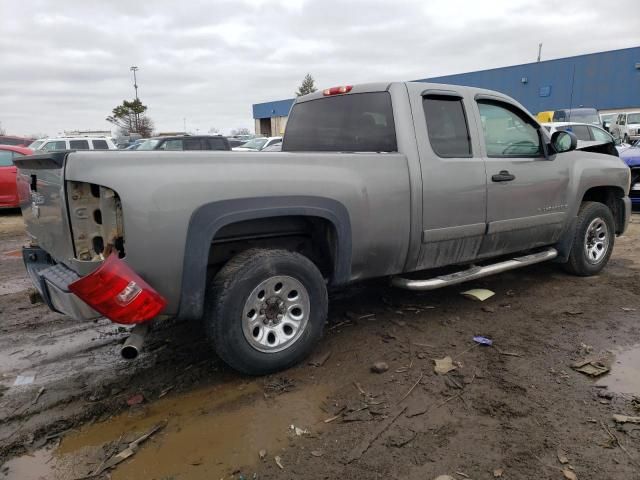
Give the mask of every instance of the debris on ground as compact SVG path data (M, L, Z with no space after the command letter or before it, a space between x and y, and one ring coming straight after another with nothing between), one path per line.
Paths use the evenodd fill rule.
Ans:
M168 394L172 389L173 391L174 386L173 385L165 388L159 393L158 398L161 398Z
M368 433L362 441L351 451L346 460L346 463L350 463L360 458L369 448L374 441L385 431L389 428L389 427L407 408L405 405L404 407L396 409L396 411L379 424L377 428L373 431Z
M441 359L434 359L435 364L434 369L435 373L442 375L444 375L451 371L456 369L458 367L453 364L453 360L449 355Z
M563 476L564 474L565 479L570 480L577 480L577 476L574 472L567 468L566 468L562 470Z
M418 379L403 396L398 402L399 403L405 400L412 392L419 383L420 383L424 376L424 372L421 372L420 376Z
M265 393L272 393L277 395L292 391L295 387L295 382L289 378L283 377L279 377L276 381L272 382L266 384L264 388Z
M571 364L571 368L581 373L594 377L600 376L610 371L609 367L600 361L596 360L582 359Z
M614 414L613 416L613 420L617 423L629 423L640 424L640 416L630 416L618 414Z
M487 313L495 313L495 308L493 307L487 306L483 306L481 310Z
M33 383L35 379L35 376L23 375L18 375L15 380L13 384L13 386L19 386L28 385Z
M93 473L84 477L87 478L95 477L112 468L137 453L139 446L153 435L165 427L167 423L165 422L161 422L153 427L146 433L139 437L128 445L126 448L102 463Z
M455 478L449 475L441 475L437 477L433 480L455 480Z
M33 405L37 404L37 403L39 399L45 391L45 387L41 387L38 391L33 401L32 402Z
M502 477L504 470L505 469L500 468L493 470L493 474L494 478L498 478Z
M562 450L559 449L557 452L557 456L558 460L561 464L566 464L570 461L569 460L566 453Z
M489 346L493 345L493 340L490 339L486 337L480 336L474 336L473 338L474 342L479 343L477 344Z
M260 449L258 453L260 460L264 460L266 457L268 453L266 449Z
M464 297L477 301L484 301L491 297L495 295L495 292L487 289L472 289L461 293Z
M621 307L622 310L626 312L635 312L636 310L635 308L627 307Z
M294 432L296 436L301 436L306 434L310 434L308 430L297 427L296 426L292 424L291 426L290 424L290 430Z
M389 366L386 362L380 361L381 362L376 362L370 367L371 372L379 374L383 373L389 370Z
M274 459L275 462L278 467L283 470L284 468L283 463L282 465L281 457L279 456L275 456Z
M567 315L573 316L582 315L584 312L582 310L576 309L568 309L570 310L565 310L563 313Z
M128 397L127 401L127 405L132 406L138 405L142 403L144 400L144 395L141 393Z
M322 457L324 454L324 452L320 450L313 450L309 453L313 456L316 457Z
M320 354L316 356L309 361L309 365L316 367L322 367L330 357L332 352L328 350L328 352Z

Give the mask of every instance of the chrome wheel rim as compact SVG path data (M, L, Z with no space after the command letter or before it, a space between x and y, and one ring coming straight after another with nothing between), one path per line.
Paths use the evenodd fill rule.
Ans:
M597 264L602 261L608 250L610 237L606 222L601 218L598 217L593 219L586 230L584 242L584 249L587 261L592 264Z
M244 304L242 322L244 336L248 343L255 349L264 353L274 353L282 351L288 348L298 340L307 326L310 312L310 304L309 295L302 283L293 277L285 276L273 276L261 282L251 293Z

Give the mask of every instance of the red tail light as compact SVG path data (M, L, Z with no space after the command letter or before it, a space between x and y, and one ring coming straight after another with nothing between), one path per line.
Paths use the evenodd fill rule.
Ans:
M353 87L352 85L345 85L347 86L342 86L332 87L324 90L323 93L324 96L328 96L347 93L351 91Z
M116 323L129 324L141 323L155 317L166 305L166 300L161 296L141 278L124 262L115 253L110 255L96 271L83 277L69 285L69 289L81 299L95 310Z

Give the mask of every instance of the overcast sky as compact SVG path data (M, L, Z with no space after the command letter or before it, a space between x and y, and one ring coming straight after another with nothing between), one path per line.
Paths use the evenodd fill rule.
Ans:
M306 72L313 74L317 87L382 80L407 80L535 61L539 42L544 42L542 60L640 45L640 10L637 0L562 0L457 1L453 0L366 2L345 0L285 1L247 0L218 1L54 0L0 0L0 121L9 134L45 133L52 135L70 129L107 129L111 126L104 119L115 105L134 96L130 67L137 64L140 97L159 131L183 130L183 118L189 131L205 133L213 126L225 132L234 127L253 127L251 108L253 103L292 97Z

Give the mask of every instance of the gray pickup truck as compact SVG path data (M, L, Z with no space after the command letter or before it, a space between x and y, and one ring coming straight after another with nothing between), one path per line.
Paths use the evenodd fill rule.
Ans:
M390 277L394 286L416 290L433 289L552 259L576 275L595 275L607 264L616 236L625 232L630 216L629 169L618 157L576 150L576 138L569 132L559 131L550 136L522 106L507 96L491 91L450 85L408 82L337 87L298 98L292 108L281 152L57 152L16 159L23 216L32 242L23 249L26 267L46 303L53 309L82 320L105 316L118 323L143 325L168 318L203 321L217 355L234 368L249 374L263 374L289 367L307 356L322 335L327 315L327 289L372 277ZM122 353L132 358L141 344L133 334Z

